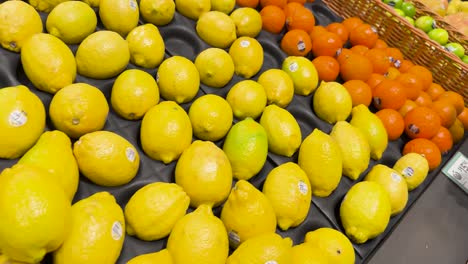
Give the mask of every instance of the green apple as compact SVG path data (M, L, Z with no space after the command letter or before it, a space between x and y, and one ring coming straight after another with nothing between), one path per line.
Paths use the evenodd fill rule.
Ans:
M384 4L385 3L395 8L400 8L403 2L403 0L384 0Z
M404 16L404 17L410 24L414 26L415 24L415 22L413 18L408 16Z
M414 17L416 13L416 9L413 3L409 2L403 2L400 9L404 12L406 16L413 18Z
M468 64L468 56L466 55L465 54L462 58L462 60L463 62Z
M461 58L465 57L464 56L465 50L463 46L461 44L452 42L447 44L446 43L445 47L449 52L453 53L457 56Z
M405 15L405 13L400 9L396 8L394 9L396 13L400 16L404 17Z
M415 21L415 26L420 29L427 33L432 30L434 29L434 20L432 17L425 15L427 16L422 16L417 18Z
M428 34L429 38L437 42L441 45L443 45L447 44L449 36L447 30L440 28L436 28L428 32Z

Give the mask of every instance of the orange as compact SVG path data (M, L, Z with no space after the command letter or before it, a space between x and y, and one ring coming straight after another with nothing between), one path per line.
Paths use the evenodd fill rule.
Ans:
M430 86L433 81L433 77L432 74L426 67L418 65L413 65L415 66L411 66L407 71L407 72L416 74L417 75L418 75L423 82L423 91L426 91Z
M450 132L452 136L454 144L456 144L460 142L464 137L464 127L462 122L457 118L454 123L449 129Z
M383 49L373 48L367 51L365 55L371 62L373 66L373 69L374 73L385 74L388 70L391 65L391 62L385 51Z
M447 128L448 128L453 125L454 122L457 117L456 111L454 107L451 103L446 100L437 100L432 102L431 109L433 109L439 116L441 121L441 125Z
M388 47L387 43L383 40L382 39L378 39L373 47L374 48L382 49L386 49Z
M333 57L329 56L319 56L312 60L312 62L314 65L317 71L320 80L326 81L327 82L331 81L335 81L339 74L340 70L338 61Z
M400 109L404 104L407 98L406 99L405 89L400 83L393 80L384 80L376 86L373 91L373 105L378 109L386 109L388 108L396 110Z
M432 100L436 100L441 94L445 92L445 89L443 87L436 83L431 83L431 84L427 90L426 91L431 97Z
M415 100L414 100L416 104L420 105L418 106L423 106L430 107L432 105L432 101L431 97L424 91L420 93L419 97Z
M367 83L370 87L372 91L373 91L376 86L381 82L386 79L382 74L372 73L370 78L367 81Z
M385 50L387 54L391 59L394 64L398 61L397 65L393 65L396 67L398 65L400 65L401 61L405 60L404 59L402 52L397 48L391 47L387 47Z
M281 49L289 56L305 56L310 52L312 44L308 33L306 31L299 29L294 29L288 31L283 37L280 44Z
M436 99L439 100L445 100L449 102L455 107L458 116L464 109L464 101L463 97L459 94L453 91L445 91Z
M443 127L440 127L439 131L437 132L435 136L430 139L432 142L436 144L442 154L442 155L448 153L453 146L453 140L452 136L450 132L447 128Z
M409 153L416 153L420 154L424 156L428 162L429 166L429 170L431 171L437 168L440 164L442 159L440 151L436 144L428 139L421 138L417 138L409 141L405 145L401 154L405 155Z
M343 25L347 28L348 32L350 32L356 27L364 23L360 18L356 17L351 17L344 19L342 22Z
M260 0L260 5L261 7L265 7L271 5L276 6L282 8L284 8L286 5L288 1L286 0Z
M407 70L411 67L415 65L409 60L403 59L404 60L400 61L399 67L397 67L400 72L403 73L407 72Z
M315 37L312 43L312 52L315 57L322 56L335 56L336 52L343 46L343 43L341 39L337 34L330 32L326 32Z
M464 107L463 111L456 117L461 121L463 125L465 130L468 130L468 108L466 107Z
M373 72L372 64L369 59L362 55L354 54L349 54L346 59L343 59L340 63L340 75L344 81L353 80L358 80L367 81L371 76Z
M395 80L398 76L399 75L401 74L398 69L394 68L396 67L391 66L384 75L387 79L391 80Z
M404 120L400 113L393 109L383 109L376 112L376 116L381 120L387 132L388 138L388 140L395 140L399 138L401 138L400 137L404 131Z
M417 75L415 75L411 73L402 73L396 77L395 80L396 81L400 82L404 87L406 92L407 98L411 100L414 100L418 98L422 90L423 83L422 82Z
M307 32L311 32L315 24L315 18L311 10L305 7L301 4L296 2L289 2L284 9L284 12L286 16L286 26L288 30L297 29L301 29Z
M375 28L369 24L365 23L359 25L352 30L350 31L349 38L351 45L363 45L369 47L367 48L371 48L376 44L377 40L379 37Z
M316 37L325 33L328 32L325 27L321 26L322 25L318 25L313 27L311 32L309 34L312 42L315 38Z
M433 110L431 108L419 106L413 109L406 114L404 118L405 124L405 132L408 137L413 138L424 138L429 139L433 137L438 131L441 126L440 116Z
M342 39L343 43L346 43L348 39L349 35L349 33L347 29L343 24L336 22L335 22L327 25L326 29L330 32L332 32L338 35Z
M353 53L350 49L345 48L342 48L338 49L335 55L335 57L339 63L341 63L346 59L350 56L349 55Z
M287 0L288 3L292 2L296 2L302 4L304 4L308 1L304 0Z
M352 107L362 104L369 106L372 100L372 93L371 89L367 83L361 80L350 80L342 84L347 90L351 96L352 100Z
M286 18L283 9L280 8L276 6L270 5L269 6L265 6L260 12L260 14L262 18L262 28L268 32L277 34L281 32L283 30L285 23Z
M247 7L256 8L258 6L259 2L259 0L236 0L236 4L241 7Z
M367 46L361 45L356 45L350 48L350 49L353 53L361 55L366 55L367 51L368 53L369 48Z
M407 99L403 105L398 111L404 118L407 113L408 112L418 106L414 101Z

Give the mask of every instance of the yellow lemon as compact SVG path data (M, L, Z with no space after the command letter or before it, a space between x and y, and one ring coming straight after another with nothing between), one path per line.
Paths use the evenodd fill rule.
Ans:
M163 26L169 24L173 20L175 12L175 2L172 0L140 0L140 12L142 17L147 23L151 23L157 26Z
M259 72L263 65L263 59L264 55L263 48L259 42L254 38L244 36L238 38L234 41L229 49L229 53L233 60L235 68L235 73L240 76L248 79L252 77Z
M49 114L53 124L57 129L62 131L72 138L78 138L87 133L100 130L104 127L107 117L109 111L109 107L106 99L103 93L97 88L85 83L75 83L65 87L55 94L49 106Z
M152 24L146 24L137 27L130 31L126 38L130 51L130 61L134 64L141 67L146 68L155 68L163 61L165 53L165 45L161 35L157 27Z
M236 27L234 21L226 14L222 12L218 11L210 11L201 15L196 24L196 31L200 38L208 44L214 47L219 48L228 48L233 42L237 38L236 31Z
M293 82L294 86L294 92L299 95L306 96L312 93L317 88L318 82L318 74L316 69L314 65L310 60L304 57L298 56L289 56L283 61L282 66L282 70L286 72L291 78Z
M324 227L309 232L305 235L305 239L304 243L313 247L321 249L323 253L325 253L328 259L328 263L345 264L355 264L355 252L352 244L348 238L344 234L339 231L332 228Z
M210 0L175 0L175 3L177 11L184 16L185 16L193 20L197 20L202 15L207 12L209 12L211 8L211 4Z
M352 102L351 97L349 93L344 86L339 83L335 82L326 82L322 81L314 94L313 103L313 109L316 115L321 119L328 123L333 124L339 121L345 121L351 113L352 109Z
M274 104L280 107L284 108L289 105L293 98L294 94L294 86L293 82L291 78L287 73L282 70L278 69L269 69L260 74L257 82L262 85L265 90L267 98L267 105Z
M234 74L234 64L231 57L229 55L225 50L218 48L208 48L197 55L194 63L200 75L200 79L202 83L211 87L218 88L225 87L223 86L227 85L232 78Z
M16 52L20 52L24 42L33 35L37 33L41 33L43 29L42 21L37 11L30 5L22 1L6 1L0 4L0 45L5 49Z
M303 243L292 247L291 254L291 264L326 264L330 263L327 256L324 251L324 250L307 243Z
M29 4L39 11L48 13L49 12L55 7L59 4L63 2L69 1L71 0L28 0Z
M267 101L266 94L264 88L258 82L251 80L243 80L236 83L229 91L226 97L227 102L229 103L233 111L234 116L238 119L242 120L248 117L255 119L260 116L265 108Z
M112 31L116 32L124 37L133 29L138 25L139 17L139 9L138 4L136 0L100 0L99 11L99 16L105 28Z
M214 11L219 11L224 13L227 14L231 13L231 11L235 8L236 2L235 0L211 0L211 10Z
M429 167L427 159L423 156L417 153L409 153L404 155L397 160L393 167L394 170L401 174L407 183L408 191L410 191L418 187L425 180L427 176L429 171Z
M127 264L151 264L155 263L162 264L173 264L172 258L168 250L167 249L163 249L163 250L153 253L149 253L140 255L133 258L128 261Z
M100 1L102 0L81 0L85 3L91 6L92 7L99 7Z
M259 12L253 8L247 7L242 7L234 10L230 15L236 26L236 34L238 37L245 36L255 38L260 32L262 28L262 18Z

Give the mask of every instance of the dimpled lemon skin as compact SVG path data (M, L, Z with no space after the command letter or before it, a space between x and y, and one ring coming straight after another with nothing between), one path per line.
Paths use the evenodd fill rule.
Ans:
M255 119L261 115L265 108L267 101L266 94L264 89L258 82L251 80L244 80L235 84L229 91L226 97L227 102L229 103L233 111L234 116L238 119L242 120L248 117Z
M190 198L190 203L192 207L197 207L202 204L207 204L213 207L217 206L226 200L231 190L232 182L232 169L229 160L224 152L212 142L196 140L183 152L178 161L175 170L175 182L183 188Z
M328 259L328 263L345 264L355 264L355 252L353 246L351 242L344 234L339 231L332 228L324 227L306 233L304 243L311 246L321 249Z
M126 222L126 229L128 234L139 238L146 241L158 240L168 236L177 221L184 216L189 206L190 199L180 186L174 183L156 182L147 185L138 190L130 199L126 206L124 211Z
M225 264L228 256L229 246L227 233L220 219L213 215L211 206L203 204L194 211L184 216L177 222L168 238L167 248L171 254L174 264L184 264L188 263L195 264Z
M21 85L17 86L0 88L0 158L5 159L14 159L21 156L34 145L43 132L46 124L46 115L44 106L40 98L33 93L25 86Z
M88 36L95 31L97 23L97 18L93 9L86 3L79 1L67 1L69 2L64 2L56 6L47 17L46 26L48 32L68 44L78 44Z
M100 130L104 127L107 117L109 111L109 107L106 99L103 93L98 88L84 83L75 83L65 87L55 94L49 106L49 115L55 128L65 133L72 138L78 138L87 133Z
M428 174L429 170L429 166L427 160L421 155L417 153L408 153L397 160L393 167L396 171L400 173L407 182L408 192L418 187L424 181Z
M267 105L274 104L280 107L284 108L289 105L293 98L294 94L294 84L291 78L287 73L282 70L278 69L268 69L261 74L258 79L257 82L263 86L265 90L267 97Z
M45 12L47 13L49 12L59 4L63 2L69 1L71 0L28 0L29 4L39 11Z
M116 76L124 70L128 64L130 59L130 53L127 41L118 34L111 31L104 30L93 33L83 40L79 47L75 55L78 73L83 76L95 79L107 79Z
M140 13L142 17L146 22L151 23L157 26L163 26L169 24L173 20L175 12L175 2L172 0L140 0Z
M71 204L60 185L56 183L47 171L32 165L26 165L20 164L3 170L0 176L0 212L2 212L2 217L0 217L0 251L13 260L29 263L38 263L42 260L46 253L54 251L62 244L68 233L70 226Z
M102 186L119 186L130 182L136 175L138 171L140 161L138 152L133 145L121 136L109 131L97 131L86 134L74 143L73 152L77 161L81 173L93 182Z
M288 162L280 165L272 170L267 176L263 186L263 192L270 201L274 209L279 227L284 231L289 229L291 227L295 227L299 225L304 221L308 214L312 198L310 184L306 174L296 163Z
M293 246L291 252L291 264L328 264L330 263L327 256L323 250L319 248L306 243L304 243Z
M71 213L72 220L68 235L61 247L53 253L53 263L60 264L80 264L84 263L93 264L115 264L122 250L125 234L125 222L123 213L121 207L116 202L114 196L107 192L99 192L77 202L72 206Z
M130 51L130 61L134 64L141 67L146 68L155 68L163 61L165 53L165 45L161 35L157 27L151 24L146 24L137 27L130 31L126 39L128 43Z
M341 203L340 210L340 217L347 236L354 242L358 244L364 243L368 240L376 237L385 231L390 219L391 213L391 204L388 192L379 183L368 181L362 181L351 187Z
M15 52L20 52L24 42L26 40L31 36L37 33L41 33L43 29L42 21L37 11L30 5L22 1L4 1L0 6L0 45L6 49Z
M150 74L144 71L136 69L131 69L125 71L119 75L112 86L111 99L111 103L113 110L122 117L129 120L136 120L141 119L148 110L159 102L159 89L155 80Z
M195 100L190 107L188 114L193 128L193 132L196 137L203 140L216 141L222 139L228 132L232 125L233 119L233 115L231 107L227 101L220 96L212 94L208 94L200 97Z
M192 139L192 127L188 116L184 109L172 101L164 101L153 107L146 113L142 121L140 131L141 144L144 151L150 158L161 161L166 164L178 159L179 157L186 148L190 146Z
M53 94L62 88L73 83L76 77L77 67L72 52L69 47L64 44L60 39L52 35L44 33L40 33L32 36L25 42L21 51L21 61L25 74L37 89Z
M131 259L126 263L128 264L151 264L155 263L160 264L173 264L172 258L168 250L164 249L154 253L143 254L135 257Z
M231 57L225 50L218 48L209 48L198 54L194 62L197 69L200 74L200 79L202 83L211 87L217 88L221 88L228 84L232 78L234 74L234 64Z
M229 49L229 53L233 60L235 67L235 74L244 78L248 79L252 77L258 73L262 67L264 58L263 48L259 42L254 38L244 36L238 38L234 41Z
M139 9L138 4L136 0L101 0L99 8L99 16L102 22L106 29L116 32L124 37L133 29L138 25L139 15Z

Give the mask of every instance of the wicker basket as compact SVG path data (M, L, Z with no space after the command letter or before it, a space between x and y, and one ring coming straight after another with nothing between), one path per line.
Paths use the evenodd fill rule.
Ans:
M377 29L381 39L393 47L399 48L405 57L416 64L426 66L433 74L434 82L438 83L446 89L455 91L461 94L464 98L466 106L468 104L468 65L464 63L456 56L446 50L437 43L428 38L427 34L411 25L407 20L401 17L394 12L393 8L378 0L322 0L326 5L338 15L344 18L356 16L360 18L365 22L372 25ZM467 38L443 21L441 17L430 11L422 4L413 0L417 8L417 16L425 15L429 15L433 17L438 25L446 28L449 33L449 42L459 42L468 52L468 42Z

